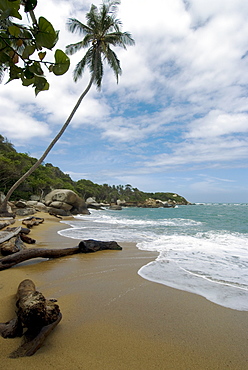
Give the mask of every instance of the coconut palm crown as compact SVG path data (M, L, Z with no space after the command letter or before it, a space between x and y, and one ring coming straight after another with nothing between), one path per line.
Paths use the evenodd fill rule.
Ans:
M100 89L103 75L103 62L105 59L114 72L117 80L122 71L121 72L120 62L115 53L111 48L111 46L118 46L126 49L126 45L134 45L134 41L129 32L121 32L121 21L116 18L117 5L119 5L120 1L106 1L100 6L99 10L96 5L91 5L90 11L86 15L86 24L81 23L80 21L74 18L70 18L67 24L68 28L72 33L76 32L85 37L82 40L74 44L71 44L66 47L66 52L71 55L84 48L88 48L88 49L83 57L76 66L73 73L74 81L77 81L82 75L86 66L89 68L92 82Z

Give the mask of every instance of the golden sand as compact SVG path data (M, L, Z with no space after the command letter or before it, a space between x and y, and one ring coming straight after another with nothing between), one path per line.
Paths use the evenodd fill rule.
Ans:
M8 354L19 346L21 339L1 339L0 365L4 369L39 369L126 370L174 369L179 370L206 370L225 369L246 370L248 366L248 313L229 309L214 304L199 296L170 288L143 279L136 273L141 266L156 258L156 253L137 250L134 244L122 244L123 251L104 251L91 254L76 255L52 260L39 259L25 262L8 270L0 271L0 323L10 320L14 314L14 298L19 282L26 278L32 279L40 291L48 298L57 298L63 316L62 320L35 355L17 359L9 359ZM36 247L60 248L78 245L78 241L57 235L57 230L67 227L54 217L39 213L37 216L46 218L44 224L33 227L30 236L37 240Z

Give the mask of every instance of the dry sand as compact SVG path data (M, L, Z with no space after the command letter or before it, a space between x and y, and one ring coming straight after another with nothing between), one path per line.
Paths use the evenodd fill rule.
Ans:
M14 313L14 299L17 287L22 279L28 278L34 281L37 288L48 298L57 298L63 316L62 320L35 355L17 359L9 359L8 354L19 346L21 339L1 339L0 365L2 369L16 370L21 369L38 369L133 370L167 369L184 370L206 370L225 369L246 370L248 366L248 313L229 309L214 304L199 296L170 288L143 279L137 273L139 268L156 257L156 253L141 251L132 244L122 244L123 251L103 251L92 254L78 255L51 260L28 261L10 269L0 272L0 323L10 320ZM46 215L45 223L33 228L30 235L37 240L36 246L50 248L75 246L79 241L59 236L56 231L67 227L54 217Z

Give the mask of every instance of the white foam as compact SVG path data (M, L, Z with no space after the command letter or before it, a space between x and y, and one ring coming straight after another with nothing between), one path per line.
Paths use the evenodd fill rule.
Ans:
M154 241L153 244L143 242L136 245L141 249L159 251L159 256L155 261L143 267L139 270L139 274L146 279L160 283L168 286L198 294L215 303L231 308L239 310L248 310L248 261L247 244L248 240L247 236L237 233L230 234L224 233L209 232L205 234L200 233L195 236L184 236L176 235L168 237L164 236Z
M149 210L129 209L119 212L106 210L102 211L92 210L90 215L76 216L74 220L64 222L72 227L59 232L61 235L80 240L85 239L114 240L118 242L136 242L139 249L159 252L156 260L140 269L139 274L146 279L169 286L201 295L211 301L229 308L241 310L248 310L248 240L247 227L245 221L247 217L247 205L232 205L206 204L192 207L180 207L168 210L162 209ZM230 230L222 230L227 227Z

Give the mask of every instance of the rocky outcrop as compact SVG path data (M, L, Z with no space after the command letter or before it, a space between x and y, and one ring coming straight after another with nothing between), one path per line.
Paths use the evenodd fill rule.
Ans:
M167 208L171 208L175 207L176 203L177 202L171 201L172 202L162 201L158 199L148 198L145 202L141 203L138 204L138 207L145 208L162 208L160 207Z
M98 209L104 209L101 207L105 207L110 205L105 203L100 203L96 202L96 201L95 197L90 197L86 199L86 204L87 208Z
M122 210L122 207L119 205L115 204L111 204L109 208L111 210Z
M33 200L28 201L24 200L19 200L15 202L9 202L9 208L13 214L21 216L27 216L35 214L37 211L41 211L61 216L67 216L79 214L89 214L85 201L81 198L74 192L68 189L56 189L46 195L45 199L43 201Z
M45 200L44 202L47 207L49 207L49 211L59 214L57 210L59 210L64 211L61 213L66 213L67 215L72 214L89 214L89 212L86 206L85 201L81 198L74 192L72 190L64 189L56 189L46 195Z

